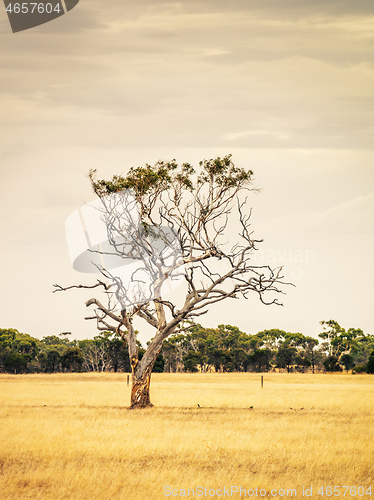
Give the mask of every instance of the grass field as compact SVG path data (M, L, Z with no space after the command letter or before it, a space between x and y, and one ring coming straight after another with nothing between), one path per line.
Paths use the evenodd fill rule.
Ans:
M260 389L260 374L153 374L151 386L151 396L155 407L147 410L128 410L130 389L126 386L126 374L103 374L10 375L0 375L0 499L86 500L127 499L149 500L180 497L183 493L200 498L244 498L244 490L254 498L259 498L273 490L271 498L293 498L302 496L303 488L312 488L312 498L326 499L330 490L322 496L317 494L322 486L355 486L351 491L339 488L339 498L371 498L366 489L371 485L374 499L374 375L320 375L264 374L264 389ZM235 486L243 488L240 497L235 491Z

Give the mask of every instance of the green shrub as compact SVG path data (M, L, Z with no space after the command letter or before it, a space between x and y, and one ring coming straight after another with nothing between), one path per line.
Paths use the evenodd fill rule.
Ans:
M352 373L355 374L367 373L367 365L360 365L353 368Z
M371 356L370 354L369 360L367 364L367 373L372 374L374 374L374 351L372 351Z

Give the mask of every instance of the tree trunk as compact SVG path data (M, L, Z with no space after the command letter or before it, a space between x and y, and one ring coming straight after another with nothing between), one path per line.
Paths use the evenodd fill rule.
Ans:
M132 377L131 404L131 409L140 408L152 407L153 405L150 400L150 381L153 364L148 365L142 374L138 374L136 368L133 372Z

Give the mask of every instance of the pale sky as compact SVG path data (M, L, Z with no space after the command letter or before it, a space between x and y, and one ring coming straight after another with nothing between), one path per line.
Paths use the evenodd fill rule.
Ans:
M297 287L285 289L284 307L265 307L256 299L222 302L200 320L205 325L232 324L251 334L271 327L315 336L321 331L320 320L336 319L342 326L362 328L366 333L374 333L373 299L374 191L374 4L372 0L345 1L341 0L206 0L177 2L109 0L83 0L65 16L37 28L12 34L4 8L0 5L0 167L1 171L0 224L1 248L0 328L14 328L39 338L71 330L73 339L93 337L96 333L95 324L84 320L89 292L80 291L52 294L53 283L64 285L91 281L72 269L67 252L64 223L69 214L94 198L87 176L89 168L97 168L101 178L128 171L129 167L170 159L197 164L199 160L232 153L235 164L254 170L256 185L263 189L251 199L255 237L265 239L255 262L284 265L286 274ZM142 342L150 338L150 332L139 325Z

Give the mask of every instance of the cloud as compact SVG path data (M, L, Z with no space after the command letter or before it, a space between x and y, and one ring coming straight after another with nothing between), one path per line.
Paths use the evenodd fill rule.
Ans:
M245 137L256 136L254 137L261 136L270 136L280 140L285 139L289 138L288 137L287 135L279 131L254 130L248 130L250 131L245 131L241 132L226 134L225 138L231 141Z
M67 140L80 140L84 144L101 142L103 147L146 143L155 147L169 143L180 146L197 145L262 148L371 148L373 143L372 114L371 106L374 84L373 7L371 2L354 2L258 1L156 2L144 1L136 3L114 1L103 4L97 0L89 4L83 3L57 21L26 33L7 36L7 47L0 54L0 103L3 115L1 123L5 136L14 135L14 129L40 136L40 130L45 126L52 142L63 134Z
M317 210L299 211L289 215L273 219L269 225L271 229L277 232L283 232L286 228L289 233L300 234L308 234L351 235L366 234L374 236L374 222L373 218L374 208L374 192L356 197L340 203L325 210Z

